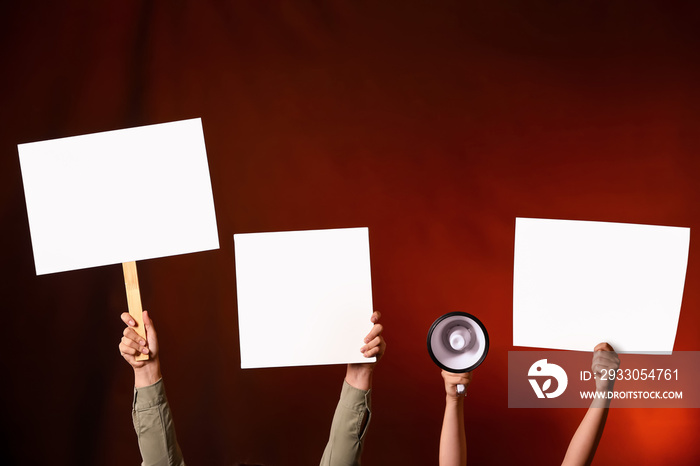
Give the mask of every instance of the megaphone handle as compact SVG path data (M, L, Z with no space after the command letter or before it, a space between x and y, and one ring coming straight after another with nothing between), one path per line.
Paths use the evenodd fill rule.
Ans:
M465 386L462 384L457 384L456 388L457 390L457 395L465 395Z

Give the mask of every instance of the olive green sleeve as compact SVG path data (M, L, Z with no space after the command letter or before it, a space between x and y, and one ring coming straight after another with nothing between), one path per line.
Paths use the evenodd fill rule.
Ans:
M162 379L152 385L134 390L134 397L132 413L133 424L137 435L142 458L142 466L181 466L185 465L176 437L174 424L166 396Z
M365 434L371 417L371 390L360 390L344 382L342 387L341 396L337 406L332 423L329 439L321 460L320 466L355 466L361 464L361 456Z

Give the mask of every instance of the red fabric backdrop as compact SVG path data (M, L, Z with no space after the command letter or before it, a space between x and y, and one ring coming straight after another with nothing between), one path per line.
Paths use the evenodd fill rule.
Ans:
M447 311L464 310L476 314L490 330L492 347L486 362L475 373L466 408L470 462L481 465L559 463L583 410L508 410L506 352L512 349L512 280L514 217L521 216L628 222L692 227L691 250L676 350L700 350L699 257L693 243L700 224L700 90L698 8L694 2L660 2L425 1L235 2L199 1L39 2L22 0L1 4L0 208L4 249L3 308L2 456L12 464L137 464L139 455L130 419L132 374L116 349L123 329L118 315L127 307L119 265L35 277L16 144L194 117L203 118L221 243L221 250L139 262L143 300L159 328L164 372L181 444L189 464L230 465L244 460L269 465L314 465L321 456L344 371L339 366L241 371L239 365L232 233L360 226L370 227L375 308L382 311L389 348L375 376L374 414L364 457L366 465L435 465L444 398L439 370L429 360L424 341L430 322ZM611 413L598 454L599 464L699 465L698 410L616 410Z

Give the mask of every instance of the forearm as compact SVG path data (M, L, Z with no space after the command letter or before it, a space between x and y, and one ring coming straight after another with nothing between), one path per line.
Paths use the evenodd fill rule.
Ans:
M605 377L608 373L613 373L619 368L620 360L609 343L603 342L595 346L591 366L591 370L595 375L596 394L605 396L604 398L594 398L572 439L567 450L562 466L571 466L590 465L593 460L596 450L602 436L609 410L610 401L605 395L613 391L615 378Z
M134 427L136 432L143 462L141 466L184 466L184 461L176 437L174 424L161 379L156 384L135 389L132 415Z
M439 466L465 466L467 463L467 448L464 424L464 397L455 398L447 395L445 410L440 439Z
M346 382L343 386L340 399L336 408L327 445L324 451L320 466L354 466L359 465L365 435L371 414L370 409L370 392L352 386Z
M572 439L567 450L562 466L571 466L590 465L592 462L604 429L609 409L609 403L604 400L595 400L590 406Z
M373 371L370 364L348 364L346 372L345 381L352 386L360 390L366 391L371 389L372 385L372 375Z
M157 360L140 368L134 368L134 387L138 389L139 388L150 386L156 383L162 378L159 361Z

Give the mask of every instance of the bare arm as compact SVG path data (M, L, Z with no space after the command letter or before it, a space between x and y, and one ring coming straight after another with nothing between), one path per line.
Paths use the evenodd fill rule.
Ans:
M610 399L594 399L573 437L567 450L562 466L569 466L590 465L593 460L596 450L602 436L607 418L610 403ZM606 343L601 343L595 347L592 366L592 371L596 378L596 392L603 392L612 391L615 380L602 380L600 376L602 370L615 369L619 368L619 359L611 346Z
M454 374L443 370L442 375L444 380L446 392L446 403L440 439L439 462L439 466L466 466L467 462L467 450L466 437L464 423L464 402L465 396L457 394L456 384L461 384L467 387L471 381L471 372L462 374Z

